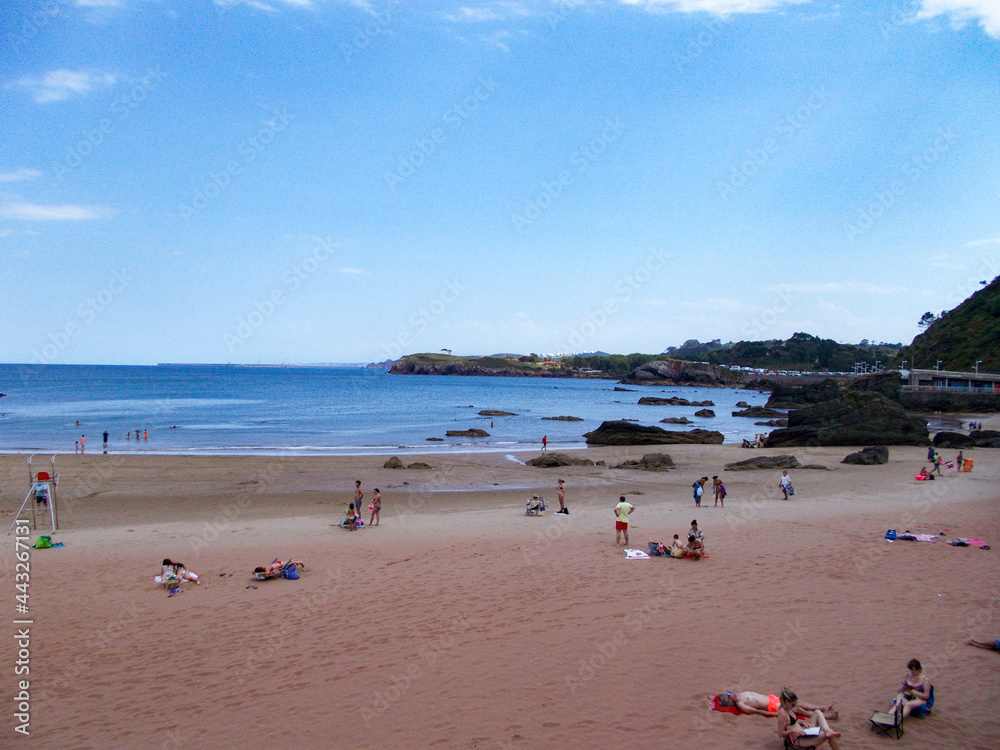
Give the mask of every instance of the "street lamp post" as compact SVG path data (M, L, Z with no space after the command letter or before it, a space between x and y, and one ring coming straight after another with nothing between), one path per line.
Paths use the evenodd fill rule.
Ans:
M942 360L937 360L935 367L936 372L937 371L940 371L940 367Z
M975 371L978 376L979 373L979 365L984 361L982 360L977 360L975 364Z

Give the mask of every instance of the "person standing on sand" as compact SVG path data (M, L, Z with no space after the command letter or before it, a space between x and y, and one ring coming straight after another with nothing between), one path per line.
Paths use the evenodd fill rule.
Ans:
M547 436L543 434L542 443L542 450L544 453L547 449Z
M727 492L722 481L721 481L717 475L713 475L713 487L715 503L715 507L721 504L724 508L724 499L727 495Z
M558 500L561 508L555 514L569 515L568 509L565 505L565 495L566 489L565 480L559 478L557 487L558 493Z
M362 507L362 503L364 494L361 488L361 481L357 479L355 483L354 498L354 503L353 503L359 514Z
M81 435L80 442L79 440L80 446L80 452L81 454L85 452L85 435Z
M614 511L616 518L616 547L619 543L623 532L625 544L627 546L629 542L628 529L629 522L628 517L635 510L634 506L627 502L624 496L620 496L618 504L615 506Z
M787 470L783 470L779 486L783 493L783 499L787 500L790 495L794 496L794 489L792 485L790 477L788 475Z
M695 481L692 486L693 490L693 496L695 501L696 507L700 507L701 499L704 493L704 485L708 482L708 477L705 476Z
M380 519L381 501L381 497L379 488L375 488L374 491L372 505L371 507L372 511L371 517L369 522L369 526L373 526L373 520L376 527Z

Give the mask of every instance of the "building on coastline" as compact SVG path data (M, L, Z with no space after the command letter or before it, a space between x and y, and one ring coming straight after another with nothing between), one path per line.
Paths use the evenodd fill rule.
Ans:
M995 394L1000 395L1000 374L924 369L901 370L903 381L902 391L911 393L930 392L940 392L982 395Z

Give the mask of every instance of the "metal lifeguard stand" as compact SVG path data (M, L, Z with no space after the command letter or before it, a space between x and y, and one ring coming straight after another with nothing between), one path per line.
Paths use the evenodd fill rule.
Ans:
M35 472L32 467L32 462L34 455L28 458L29 480L30 488L9 530L8 535L13 531L26 507L30 504L33 530L38 528L38 516L40 516L44 525L47 510L52 531L58 530L58 523L56 491L59 476L55 471L54 467L55 455L50 458L50 467L48 471L42 470Z

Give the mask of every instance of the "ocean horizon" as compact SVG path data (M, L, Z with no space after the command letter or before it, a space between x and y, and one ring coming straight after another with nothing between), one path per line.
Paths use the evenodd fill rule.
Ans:
M323 366L161 364L156 366L1 364L0 373L0 453L74 452L81 436L85 436L87 453L101 453L103 432L109 432L108 453L207 455L387 455L401 453L508 452L538 450L545 435L550 450L586 449L584 434L607 420L627 419L672 430L708 429L722 432L729 444L771 429L755 425L753 419L730 416L738 400L762 406L767 394L745 389L662 386L622 386L610 379L400 375L359 367ZM694 417L700 407L637 405L642 395L677 396L693 401L712 400L716 418ZM446 430L486 429L489 438L446 437ZM660 425L662 418L687 416L692 425ZM514 416L481 416L481 409L514 412ZM582 421L552 421L544 418L576 416Z

